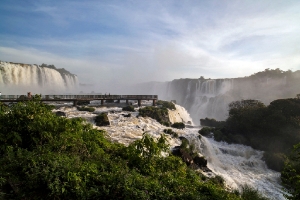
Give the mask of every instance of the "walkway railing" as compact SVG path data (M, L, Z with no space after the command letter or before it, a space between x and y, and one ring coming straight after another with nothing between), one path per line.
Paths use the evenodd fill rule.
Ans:
M150 100L157 99L158 97L158 95L41 95L42 99L47 100L47 99L51 100L58 99L56 100L63 99L74 99L81 100L79 99L86 100L95 100L100 99L98 100L105 99L113 99L118 100L116 99L125 100L145 100L149 99ZM18 99L27 98L27 95L2 95L0 98L0 100L16 100Z

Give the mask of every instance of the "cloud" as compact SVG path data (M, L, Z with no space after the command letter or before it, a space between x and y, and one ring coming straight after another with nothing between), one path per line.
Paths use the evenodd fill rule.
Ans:
M40 64L42 63L53 64L60 68L64 68L78 75L81 84L92 84L102 90L138 82L153 81L165 81L177 78L197 78L201 76L216 78L246 76L268 68L275 68L300 70L300 49L299 45L300 41L300 3L293 1L241 1L169 1L150 1L146 2L128 1L82 1L36 2L27 9L23 9L6 6L1 8L11 12L11 19L19 23L21 16L19 12L25 16L32 14L36 15L36 24L26 23L22 26L18 23L18 33L10 32L14 25L6 26L0 29L0 59L9 61Z

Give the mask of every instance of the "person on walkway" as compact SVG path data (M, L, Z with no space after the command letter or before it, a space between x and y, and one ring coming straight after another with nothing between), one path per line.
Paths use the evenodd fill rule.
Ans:
M0 93L0 100L1 98L1 91Z

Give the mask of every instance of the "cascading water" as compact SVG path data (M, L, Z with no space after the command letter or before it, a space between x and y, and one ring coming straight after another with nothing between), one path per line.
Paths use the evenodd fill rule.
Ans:
M12 93L10 92L19 93L29 92L36 92L34 93L43 92L57 93L60 92L69 91L76 88L78 84L77 78L75 75L67 74L62 74L56 70L45 67L40 67L36 65L19 64L13 63L4 62L0 61L0 87L3 94Z
M187 128L183 130L173 129L180 136L187 138L191 144L195 147L195 151L204 155L208 162L208 168L212 170L213 174L219 175L223 177L228 188L233 189L241 189L242 186L247 185L252 187L269 198L274 199L284 199L282 188L280 185L280 173L268 169L262 158L263 152L255 150L247 146L214 141L213 138L207 138L202 136L199 140L198 128ZM124 117L124 114L128 114L128 112L122 111L121 108L111 107L96 107L96 110L93 114L85 111L79 111L75 108L70 108L62 107L58 110L65 112L67 117L82 117L87 119L87 121L93 124L93 119L98 113L107 112L111 125L104 127L94 127L96 128L105 130L112 141L120 142L126 145L142 137L143 133L146 132L156 138L159 137L163 130L171 127L166 127L158 123L157 121L150 118L137 117L138 112L131 112L131 117ZM180 121L178 122L191 120L188 113L183 107L176 105L176 110L174 110L174 120ZM180 140L167 135L168 140L172 148L181 144ZM96 106L92 101L91 106Z
M182 122L186 124L194 125L193 121L189 114L184 107L180 106L175 104L176 110L169 110L169 118L172 124L173 123L178 122Z
M205 156L208 162L208 168L212 170L214 173L223 177L228 188L235 189L241 189L241 187L247 185L256 189L267 197L273 199L285 199L283 195L282 186L280 186L280 173L270 170L262 160L263 152L255 150L247 146L235 144L229 144L222 142L217 142L212 138L201 137L201 139L198 138L197 130L191 128L185 137L189 140L189 142L195 146L195 150Z
M264 72L260 72L251 76L242 78L222 79L206 79L202 78L198 79L178 79L168 82L155 82L140 84L138 91L151 91L151 93L156 94L163 100L176 100L177 104L185 107L190 114L195 124L199 124L199 119L208 117L218 120L225 120L228 115L228 104L234 101L245 99L254 99L259 100L265 104L269 104L273 100L284 98L295 98L295 95L299 93L300 75L300 70L293 72L282 72L279 70L265 70Z

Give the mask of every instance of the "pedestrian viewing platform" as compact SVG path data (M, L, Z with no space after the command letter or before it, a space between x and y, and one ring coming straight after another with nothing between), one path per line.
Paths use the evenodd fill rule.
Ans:
M141 101L144 100L151 100L153 101L153 105L156 105L156 102L158 98L158 95L41 95L41 101L56 101L73 102L73 105L76 106L78 102L83 101L87 101L100 100L102 106L105 102L110 103L116 101L116 103L120 103L122 101L126 101L127 105L129 102L134 100L138 102L138 106L141 106ZM26 95L1 95L0 98L0 102L15 102L26 101L31 100L32 96L30 92Z

